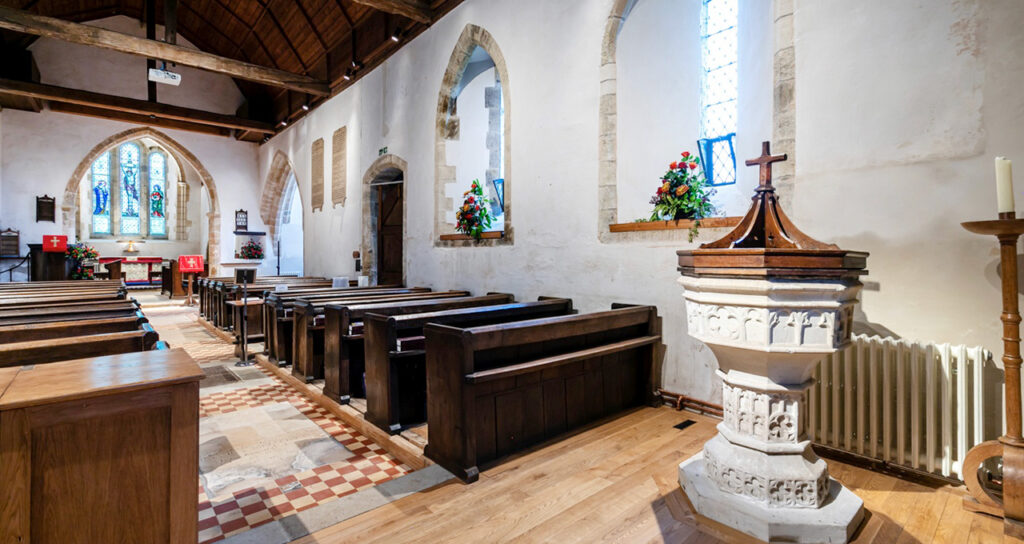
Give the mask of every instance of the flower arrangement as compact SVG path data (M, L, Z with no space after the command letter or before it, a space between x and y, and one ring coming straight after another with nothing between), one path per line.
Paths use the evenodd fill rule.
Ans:
M682 161L671 163L650 203L655 206L650 221L670 219L699 219L708 217L715 213L715 208L709 198L716 192L709 185L702 172L698 173L701 158L693 156L688 151L681 153Z
M258 242L254 240L250 240L244 244L234 257L242 259L260 260L264 258L264 253L262 245Z
M471 189L464 193L465 200L461 208L457 211L456 216L457 221L456 230L475 239L479 240L482 235L491 225L492 219L487 208L489 201L484 195L478 179L472 182Z
M79 243L69 244L65 252L66 258L72 261L71 279L77 280L88 279L94 279L94 270L90 267L83 266L83 261L95 259L98 257L98 253L94 248L83 243Z

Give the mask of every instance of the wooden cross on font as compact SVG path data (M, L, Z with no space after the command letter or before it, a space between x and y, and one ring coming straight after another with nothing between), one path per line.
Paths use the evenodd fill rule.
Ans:
M762 155L758 158L746 160L745 163L748 166L760 165L759 186L756 191L765 191L774 190L772 183L772 163L779 162L787 160L787 154L772 156L770 152L770 142L765 140L762 144Z

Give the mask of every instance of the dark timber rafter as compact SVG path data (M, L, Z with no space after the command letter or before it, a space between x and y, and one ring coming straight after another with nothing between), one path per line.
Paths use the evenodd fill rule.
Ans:
M403 16L418 22L429 24L432 22L433 14L428 3L424 0L352 0L356 3L360 4L385 12Z
M148 58L157 58L213 72L225 74L234 77L322 96L330 94L328 83L307 76L270 68L162 42L140 38L125 34L4 7L0 7L0 29L31 34L81 44L104 48Z

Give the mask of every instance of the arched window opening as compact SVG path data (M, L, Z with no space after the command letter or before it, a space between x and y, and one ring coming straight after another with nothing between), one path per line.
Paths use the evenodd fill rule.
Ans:
M290 174L286 183L279 210L279 218L277 224L277 246L279 262L279 274L293 274L302 275L304 270L304 247L303 210L297 180L294 174Z
M460 134L459 139L448 143L448 155L455 168L458 192L453 199L454 207L450 210L453 221L455 213L463 204L462 194L471 188L474 181L479 182L489 202L488 206L492 220L487 232L500 232L504 230L504 111L501 79L493 60L484 48L476 45L456 90L455 107L458 117Z
M91 169L93 203L92 224L93 234L111 234L110 193L110 153L104 153L93 162Z

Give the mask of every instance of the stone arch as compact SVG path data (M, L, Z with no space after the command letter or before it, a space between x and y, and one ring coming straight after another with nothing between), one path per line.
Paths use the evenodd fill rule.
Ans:
M372 207L372 189L371 184L376 178L389 170L399 170L403 173L404 179L408 181L408 162L394 154L386 154L377 158L366 171L362 179L362 234L361 255L363 271L371 271L371 278L376 284L376 250L374 226L374 211ZM403 217L407 217L408 192L403 200ZM403 220L403 229L407 228L407 224ZM403 240L407 238L403 231Z
M284 193L290 176L294 174L295 170L289 158L283 151L277 149L272 160L266 181L261 192L260 203L260 216L268 230L269 239L276 241L278 222L281 216L281 207L284 200ZM301 189L298 196L301 202Z
M496 42L489 32L477 25L467 24L456 44L443 77L437 105L435 159L435 245L443 246L492 245L511 245L514 240L511 208L512 197L511 108L510 82L506 61ZM493 61L501 81L504 112L504 196L505 230L502 239L489 239L476 242L466 241L440 241L440 235L455 232L455 225L445 221L446 211L455 207L452 198L445 196L445 186L456 181L455 166L447 164L446 141L458 138L459 126L455 108L461 81L474 49L478 46L485 50Z
M80 184L96 159L103 153L125 142L142 138L149 138L159 143L169 151L180 166L183 160L199 174L202 185L206 188L210 201L208 237L210 275L219 275L220 251L220 223L221 217L218 193L212 176L196 156L181 144L166 134L151 127L136 127L113 135L94 146L76 168L67 183L62 200L62 219L64 232L72 232L75 227L77 204L77 195ZM184 176L185 170L180 169Z

